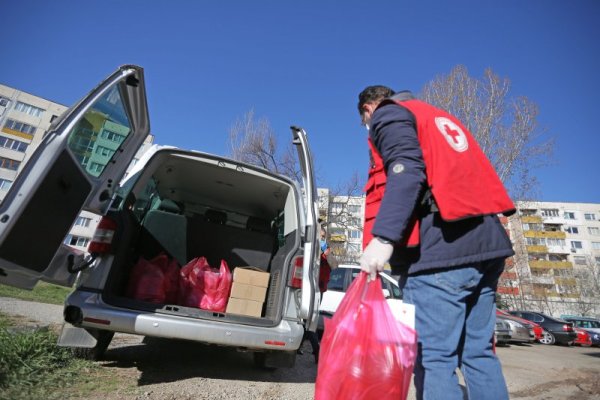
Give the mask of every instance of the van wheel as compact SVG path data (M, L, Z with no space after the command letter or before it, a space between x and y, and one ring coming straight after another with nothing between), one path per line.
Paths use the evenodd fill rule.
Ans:
M89 333L96 337L97 341L96 345L91 348L76 348L78 347L71 348L73 355L77 358L96 361L101 359L106 351L115 333L111 331L99 330L94 331L88 330Z

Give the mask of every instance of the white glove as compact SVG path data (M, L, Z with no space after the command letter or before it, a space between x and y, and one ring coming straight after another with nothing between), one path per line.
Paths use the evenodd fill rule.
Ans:
M366 247L360 259L360 263L361 269L369 274L370 280L374 280L377 273L383 271L385 265L389 260L393 252L394 246L390 244L383 243L376 238L373 238Z

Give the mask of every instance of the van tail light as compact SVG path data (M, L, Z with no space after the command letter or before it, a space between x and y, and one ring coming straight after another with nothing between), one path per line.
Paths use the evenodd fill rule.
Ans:
M568 324L564 324L562 327L562 330L565 331L569 332L573 331L573 327L572 326Z
M93 238L88 247L88 253L104 254L110 252L111 248L112 241L117 227L117 223L112 219L108 217L103 217L100 221L98 225L94 234Z
M297 289L302 289L303 273L303 256L297 256L292 260L293 268L289 285L290 286Z

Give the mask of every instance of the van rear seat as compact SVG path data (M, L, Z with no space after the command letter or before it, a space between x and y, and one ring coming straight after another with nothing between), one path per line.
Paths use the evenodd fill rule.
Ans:
M178 261L181 265L185 265L187 261L186 256L186 240L187 222L185 216L181 215L181 211L178 205L170 200L166 199L161 201L157 209L149 211L142 222L143 230L142 235L149 234L164 250ZM152 258L154 251L142 251L142 254ZM140 243L150 245L153 240L143 239Z
M207 210L204 216L196 216L188 220L187 257L188 261L194 258L202 256L206 257L210 265L215 268L219 267L221 259L225 259L231 271L237 266L252 266L268 270L275 247L274 238L270 231L270 225L268 221L252 218L248 218L247 229L233 227L226 225L226 214L215 210Z

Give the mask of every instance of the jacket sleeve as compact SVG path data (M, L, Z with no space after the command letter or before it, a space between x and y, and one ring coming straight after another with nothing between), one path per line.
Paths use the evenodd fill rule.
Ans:
M385 190L383 199L373 227L373 234L397 242L402 241L407 233L406 229L416 208L423 190L426 185L425 166L416 131L416 121L412 113L407 109L396 104L387 104L377 109L372 116L370 134L371 139L382 157L387 177Z

